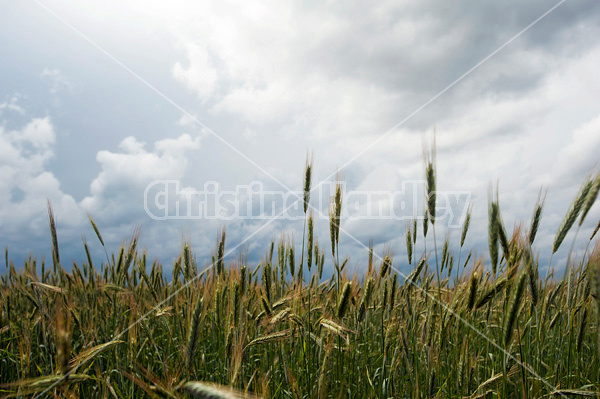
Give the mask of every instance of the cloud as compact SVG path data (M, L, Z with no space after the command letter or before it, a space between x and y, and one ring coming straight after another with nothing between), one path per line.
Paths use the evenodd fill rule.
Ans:
M207 49L195 44L189 44L187 50L189 61L189 65L186 69L181 63L177 62L173 68L172 72L174 77L185 85L190 90L196 93L202 102L207 101L217 88L218 77L216 68L213 66Z
M152 151L145 150L145 144L130 136L122 140L119 146L122 152L113 152L106 150L98 151L96 159L102 170L92 182L90 188L90 195L81 201L81 206L96 215L108 219L111 223L118 219L137 220L143 213L143 197L146 186L155 180L182 180L189 164L186 152L200 149L200 137L192 138L189 134L184 134L174 139L165 139L155 142Z
M177 138L157 140L148 151L146 144L131 136L122 140L117 151L100 150L96 158L102 170L91 183L89 196L78 202L62 188L59 179L51 172L50 163L54 158L57 142L56 127L50 117L34 117L17 129L6 129L4 122L0 123L0 218L2 225L0 240L10 249L10 253L24 256L31 249L39 256L49 249L48 223L46 207L46 200L51 201L57 222L61 252L67 257L77 259L83 255L80 238L82 233L90 232L85 212L91 212L102 227L102 233L108 245L112 248L130 234L136 223L149 220L144 211L144 190L147 184L156 179L183 179L189 166L187 155L190 151L201 149L200 136L193 137L185 133ZM157 224L147 223L148 244L162 248L164 254L171 254L178 246L181 236L181 224ZM165 239L157 231L170 232L169 239Z
M49 117L31 119L28 123L16 130L9 130L0 124L0 220L2 220L2 239L15 242L21 247L31 244L31 237L39 237L47 232L46 199L52 200L55 212L63 227L70 228L79 225L81 216L74 198L61 190L60 183L54 175L47 170L48 162L54 157L55 129ZM18 196L11 195L16 191L20 192Z
M36 118L26 125L21 131L17 133L15 138L22 143L28 143L37 148L47 148L55 143L55 136L54 129L48 117L43 118Z
M590 167L598 168L600 166L598 155L600 152L600 115L584 124L573 132L571 142L559 152L553 173L556 175L556 179L562 183L570 183L574 179L586 174L590 172Z
M6 110L17 113L21 115L24 115L25 111L18 103L19 97L19 95L14 95L9 98L9 100L2 102L0 102L0 116L2 116L3 112Z
M53 151L51 147L55 139L54 129L48 117L44 118L35 118L18 130L7 130L0 125L0 162L2 162L3 177L0 181L8 185L33 176L42 172L46 163L53 155Z
M44 68L41 74L41 77L47 79L50 83L50 93L55 94L64 89L69 90L73 90L73 85L63 74L59 69L53 68L55 69Z
M180 63L176 63L177 79L188 87L197 87L203 98L216 86L222 88L214 95L212 112L239 117L253 125L275 121L287 125L289 130L300 129L307 120L310 128L305 130L311 137L373 134L391 126L399 119L398 112L406 115L439 91L501 45L547 9L547 4L540 2L496 7L468 5L470 13L459 12L466 4L449 6L432 1L367 6L358 0L353 8L330 8L294 3L282 5L267 2L260 7L217 8L200 16L193 28L179 23L174 33L184 44L190 64L184 73ZM537 30L547 30L545 21L540 22L529 33L513 43L484 68L485 74L471 77L474 82L445 95L450 98L458 96L475 102L492 91L497 95L512 95L534 89L552 67L558 67L563 54L574 55L584 43L590 43L589 36L578 27L590 18L586 9L566 5L567 13L556 12L552 19L558 20L550 38L532 35ZM417 119L421 128L450 115L464 111L464 100L455 104L435 109L435 113L426 111ZM578 45L565 41L566 37L579 39ZM188 18L177 14L170 16L171 20ZM213 71L212 65L219 65L219 74Z

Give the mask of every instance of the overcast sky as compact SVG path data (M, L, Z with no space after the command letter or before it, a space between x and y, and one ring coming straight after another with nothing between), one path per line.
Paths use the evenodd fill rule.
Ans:
M556 230L583 180L600 165L600 40L600 3L592 0L567 0L515 38L518 34L557 4L553 1L455 2L438 1L366 2L297 2L99 1L0 1L0 242L19 266L28 252L51 259L46 199L50 199L55 209L63 264L84 259L81 234L86 236L99 262L103 253L85 214L92 213L111 252L130 236L136 224L142 224L141 244L151 257L171 262L179 250L182 235L190 238L199 263L204 264L214 250L219 229L227 225L227 250L243 242L254 262L263 256L271 239L292 231L300 248L303 221L231 220L152 220L144 210L144 190L154 180L175 180L188 190L202 190L207 182L216 181L222 191L259 181L267 190L301 190L306 151L314 152L314 183L327 179L341 166L347 191L401 191L405 182L424 178L422 138L436 130L439 191L469 193L474 215L466 246L486 255L488 186L498 183L502 216L509 231L522 220L527 227L541 187L549 192L536 246L542 259L547 261ZM404 220L343 220L340 255L351 256L351 267L364 267L367 255L363 247L373 237L379 255L388 247L396 254L395 264L406 272ZM580 231L576 246L580 254L600 216L600 206L596 203ZM438 224L438 242L443 240L447 229L454 244L461 235L443 220ZM329 248L327 221L317 223L320 245ZM558 268L565 266L563 250L552 262Z

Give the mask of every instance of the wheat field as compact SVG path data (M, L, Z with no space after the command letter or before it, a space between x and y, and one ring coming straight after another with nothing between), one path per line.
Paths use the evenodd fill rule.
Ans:
M459 240L440 242L425 251L425 238L435 233L435 155L432 151L425 160L428 199L425 220L410 222L406 235L406 259L365 249L364 259L351 259L361 264L364 275L349 271L349 261L339 243L343 194L339 184L331 202L327 243L317 243L310 203L312 161L306 161L304 193L305 230L300 255L286 236L271 243L259 264L248 264L243 256L225 257L226 233L224 229L207 265L206 254L194 254L192 243L183 241L180 255L167 276L160 261L150 262L138 245L140 230L135 228L129 243L102 259L92 259L86 240L82 244L88 261L67 265L61 261L53 212L48 205L50 236L54 245L51 263L31 257L18 267L5 254L6 270L0 281L0 397L87 398L251 398L481 398L600 397L600 327L600 246L595 238L600 222L587 240L588 249L580 258L570 257L565 276L540 275L535 237L543 214L544 198L533 204L533 217L510 232L505 227L496 195L489 196L489 252L477 257L464 246L472 215L468 212ZM569 231L578 229L599 194L600 174L586 179L557 230L550 256L569 243L565 239ZM93 217L89 219L101 246L105 243ZM332 277L322 274L326 260L334 263ZM406 276L397 270L409 270Z

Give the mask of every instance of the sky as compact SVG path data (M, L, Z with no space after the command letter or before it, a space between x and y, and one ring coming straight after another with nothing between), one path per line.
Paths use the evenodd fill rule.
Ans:
M327 201L336 172L341 170L349 211L352 207L380 209L382 218L346 217L341 222L340 255L350 257L350 270L365 270L369 240L373 239L377 255L392 251L397 269L407 272L405 234L409 217L423 214L423 141L435 135L438 197L452 202L452 216L436 222L438 247L447 235L456 250L466 206L473 206L473 217L465 245L487 260L487 208L490 186L497 187L503 220L509 231L521 222L527 229L540 190L546 193L544 213L534 248L540 255L540 270L546 269L556 231L584 179L600 167L600 41L600 3L592 0L506 2L384 1L315 2L143 1L100 1L19 0L0 2L0 243L19 267L28 254L52 259L46 200L51 201L56 217L61 259L66 266L85 259L81 236L85 237L99 263L105 254L86 216L94 217L110 253L129 240L137 224L141 226L140 244L150 259L161 258L167 271L181 249L181 239L189 239L198 264L203 268L215 251L221 228L227 227L228 262L247 252L249 264L262 260L272 239L291 238L300 253L304 222L302 209L289 200L296 218L240 217L201 217L158 220L147 204L160 205L160 183L176 182L180 191L208 201L207 188L230 193L245 187L294 197L302 189L307 152L314 156L313 182L316 213L316 236L323 248L329 248ZM600 216L600 205L595 203L575 239L575 253L580 257ZM350 193L398 193L399 217L389 217L386 202ZM574 228L551 264L558 270L564 268L566 253L574 237ZM419 255L424 251L420 237L416 250ZM236 197L247 207L249 197ZM281 203L266 212L283 210Z

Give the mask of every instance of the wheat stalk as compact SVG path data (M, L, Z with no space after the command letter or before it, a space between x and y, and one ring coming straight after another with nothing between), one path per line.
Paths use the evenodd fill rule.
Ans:
M509 306L505 324L504 333L504 343L506 347L507 347L511 340L513 335L514 329L514 325L518 316L519 310L522 304L522 299L525 286L526 274L522 272L519 277L515 286L513 290Z
M476 271L471 274L469 285L468 297L467 308L470 312L474 307L477 294L477 289L479 278L478 279L478 274Z
M497 271L498 261L498 242L499 238L498 209L497 203L490 199L488 210L489 227L488 230L488 238L489 250L492 268L495 277ZM490 187L490 196L493 195L492 189Z
M182 389L187 392L195 398L204 399L258 399L258 397L239 391L237 391L227 387L211 383L207 383L194 381L190 381L183 384L181 388Z
M309 273L310 273L312 267L313 259L314 232L314 216L312 211L310 211L308 219L308 229L307 252L307 265Z
M56 224L52 207L50 200L48 198L47 202L47 206L49 222L52 241L52 252L54 267L57 268L60 263L60 258L56 228Z
M203 306L203 296L198 296L195 303L190 321L188 328L187 347L187 368L188 374L191 373L192 366L199 336L202 310Z
M363 322L367 307L369 306L373 290L374 282L373 278L369 277L365 284L365 288L363 296L359 307L358 320L359 322Z
M528 241L530 246L532 245L535 239L539 226L542 215L546 195L542 196L540 191L534 210L529 231Z
M581 216L579 222L580 227L583 223L583 222L589 211L594 204L597 198L600 191L600 173L599 171L592 183L586 198L585 202L581 211Z
M338 302L337 311L337 316L339 320L343 319L349 304L350 297L352 285L353 282L347 281L344 286Z
M576 197L572 203L559 228L555 237L552 248L552 253L556 253L566 236L572 226L580 213L589 192L592 187L593 182L588 179L581 187Z

